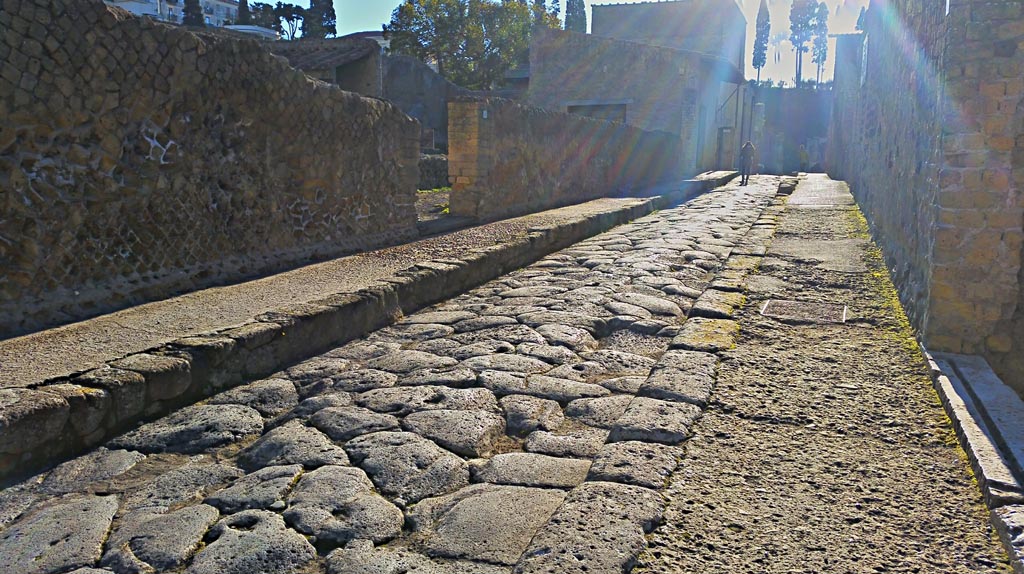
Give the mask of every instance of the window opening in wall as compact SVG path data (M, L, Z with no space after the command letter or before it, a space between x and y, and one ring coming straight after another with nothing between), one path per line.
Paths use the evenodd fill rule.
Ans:
M567 112L571 114L575 114L596 119L626 123L627 104L589 104L587 105L571 105L567 106Z

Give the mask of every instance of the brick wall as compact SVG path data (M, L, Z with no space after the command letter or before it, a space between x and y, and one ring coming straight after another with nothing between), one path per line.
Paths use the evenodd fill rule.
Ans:
M840 44L836 74L836 110L832 127L836 149L830 169L834 175L848 179L885 251L904 304L927 345L936 350L984 354L1003 377L1024 391L1024 302L1021 291L1021 267L1024 232L1024 54L1024 5L1018 1L951 0L949 14L924 0L872 1L861 50L852 39Z
M414 198L417 176L419 126L391 104L362 97L310 80L264 50L258 42L202 35L132 17L97 0L0 0L0 270L0 337L73 320L182 291L226 282L411 237L415 234Z
M673 133L646 131L627 125L545 110L496 99L460 99L449 104L449 177L452 183L450 210L453 215L491 220L628 192L663 181L682 177L681 142Z

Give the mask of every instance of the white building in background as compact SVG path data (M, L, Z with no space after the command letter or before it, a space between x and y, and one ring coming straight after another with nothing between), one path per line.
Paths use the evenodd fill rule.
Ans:
M117 6L137 15L143 15L170 22L181 23L183 16L184 0L103 0L110 5ZM235 23L238 15L238 2L234 0L199 0L201 5L206 25L220 27Z

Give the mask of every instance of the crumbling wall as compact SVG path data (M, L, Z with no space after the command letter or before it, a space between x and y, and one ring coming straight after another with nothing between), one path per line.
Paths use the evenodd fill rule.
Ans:
M657 183L682 177L681 141L674 133L646 131L617 122L608 122L526 106L500 99L463 99L449 104L449 177L452 183L450 210L453 215L492 220L585 201L597 198L631 193Z
M81 318L185 290L219 284L415 236L418 124L389 103L361 97L309 79L252 41L202 36L133 16L95 0L0 0L0 269L0 337Z
M841 41L837 55L835 110L831 129L834 139L829 173L847 179L884 251L905 308L926 344L936 350L985 355L1003 378L1024 391L1024 342L1022 332L1021 264L1024 235L1024 59L1024 4L1017 1L951 0L948 13L923 0L872 1L857 55L849 53L858 47L856 40Z

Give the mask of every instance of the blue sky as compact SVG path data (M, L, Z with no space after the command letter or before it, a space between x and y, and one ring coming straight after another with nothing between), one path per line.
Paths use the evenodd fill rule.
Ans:
M334 0L337 15L339 35L366 30L380 30L382 25L389 21L391 13L401 0ZM768 64L762 72L762 79L769 78L791 82L794 74L795 62L791 46L786 41L775 47L769 47ZM869 0L824 0L831 8L830 33L852 32L860 9ZM791 0L769 0L769 7L772 18L772 34L788 32L788 13ZM753 35L753 27L760 0L737 0L746 15L748 23L748 45ZM589 21L589 9L592 4L621 3L632 3L642 0L586 0ZM805 58L805 77L814 77L814 68ZM748 61L747 77L754 77L754 72L749 65L750 59L748 46ZM827 77L831 77L831 63L829 63ZM779 63L775 62L775 51L779 55ZM835 44L829 53L831 58Z

